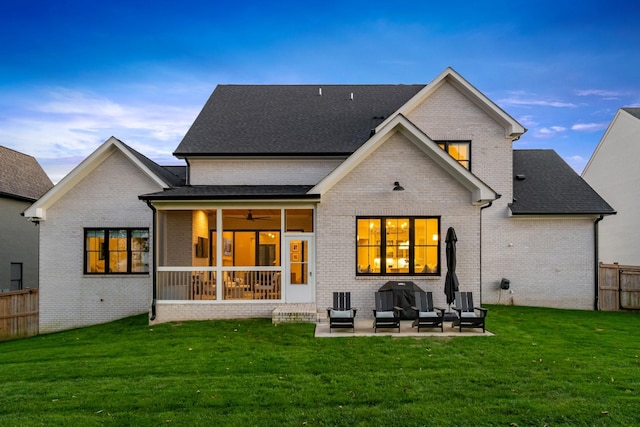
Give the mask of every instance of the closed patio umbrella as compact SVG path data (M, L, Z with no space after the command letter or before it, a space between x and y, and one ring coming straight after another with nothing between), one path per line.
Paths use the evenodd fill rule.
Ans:
M456 268L456 247L457 237L453 227L449 227L445 238L446 246L447 272L445 282L444 292L446 296L446 301L449 306L455 301L455 292L459 290L459 285L455 270Z

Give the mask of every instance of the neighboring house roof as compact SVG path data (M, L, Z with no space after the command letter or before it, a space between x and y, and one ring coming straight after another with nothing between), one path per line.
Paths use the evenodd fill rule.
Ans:
M349 155L369 139L373 129L421 90L426 85L218 85L174 153L177 157L214 155L221 156L241 156L252 155L267 156L290 155Z
M637 127L640 123L635 121L636 119L640 119L640 108L634 108L628 107L626 108L619 108L616 113L599 142L582 172L582 176L585 177L589 175L589 171L593 163L599 157L599 153L603 146L609 138L610 133L616 128L620 127L624 129L626 125L618 125L618 121L626 122L627 117L631 115L629 123L634 127L625 131L629 135L625 137L616 136L615 140L627 140L627 143L633 143L634 135L637 135ZM616 143L621 144L621 141Z
M640 108L623 108L621 109L627 112L637 118L640 119Z
M553 150L541 149L537 150L513 150L513 202L509 205L512 215L608 215L615 214L615 210L603 199Z
M309 193L309 190L314 186L308 185L195 185L168 189L161 192L146 194L138 197L142 200L171 201L180 200L239 200L243 199L260 200L287 199L319 199L320 195Z
M184 185L184 168L173 167L167 168L161 166L144 156L114 137L110 137L57 184L41 197L24 212L25 217L41 220L46 219L46 210L83 179L97 167L117 149L128 158L153 181L161 188L170 188L176 185Z
M4 196L29 201L35 201L53 186L52 182L34 157L19 152L2 146L0 146L0 196Z

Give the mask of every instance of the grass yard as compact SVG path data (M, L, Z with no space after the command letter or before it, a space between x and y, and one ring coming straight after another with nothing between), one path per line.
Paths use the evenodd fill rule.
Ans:
M416 338L369 337L313 338L314 324L272 325L268 319L175 323L150 326L142 315L104 325L0 343L0 426L91 426L95 425L134 426L335 426L475 426L640 425L640 313L613 313L570 311L523 307L490 306L487 324L494 337Z

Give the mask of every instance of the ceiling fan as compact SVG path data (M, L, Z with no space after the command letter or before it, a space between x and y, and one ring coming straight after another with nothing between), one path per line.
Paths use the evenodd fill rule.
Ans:
M271 219L271 218L267 216L261 217L254 217L250 208L245 218L245 220L251 221L262 220L267 220Z

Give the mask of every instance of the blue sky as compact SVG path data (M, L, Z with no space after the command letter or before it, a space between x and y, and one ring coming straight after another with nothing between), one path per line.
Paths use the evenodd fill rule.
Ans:
M0 3L0 144L36 157L55 183L112 135L162 164L180 164L171 154L217 84L323 84L428 83L449 65L529 129L513 148L553 148L580 173L619 107L640 106L640 3L636 1L446 1L287 1L154 1L23 0Z

